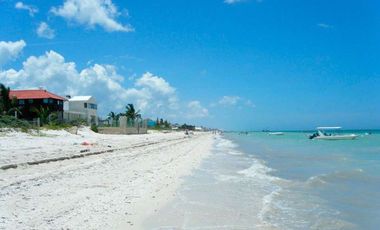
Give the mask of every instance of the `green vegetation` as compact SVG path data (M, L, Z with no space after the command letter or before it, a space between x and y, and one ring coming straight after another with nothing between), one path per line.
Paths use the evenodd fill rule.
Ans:
M97 133L98 133L98 127L94 124L91 125L91 130Z
M18 107L17 106L17 99L15 98L10 99L9 92L10 94L10 88L0 83L0 116L3 115L12 115L16 112L20 113L20 111Z
M67 123L49 123L42 126L42 127L46 129L57 130L58 130L69 128L73 126Z
M17 119L13 116L9 116L17 112L20 113L20 111L18 107L17 106L17 99L15 98L10 99L10 88L0 83L0 128L18 128L22 130L22 131L26 131L31 128L32 128L32 125L26 121Z
M35 107L30 110L33 112L35 112L40 119L41 126L42 125L44 125L50 123L51 113L49 109L50 108L45 108L41 106L39 107L41 108L35 108ZM55 116L53 115L55 119L56 120L57 120L57 116L55 113Z
M12 116L7 115L4 115L0 116L0 128L11 128L20 129L25 132L31 129L33 129L38 128L34 125L33 125L27 121L20 119L18 119ZM48 129L57 130L69 128L74 126L78 126L86 125L86 122L82 120L73 120L75 121L67 122L60 122L56 121L47 123L42 126L43 128Z
M136 111L133 104L128 104L126 107L126 111L125 115L129 121L130 120L135 121L136 119L141 118L140 110Z
M169 121L162 119L164 118L157 118L155 124L155 126L153 127L149 127L149 129L156 130L166 130L171 129L171 125Z
M43 128L56 130L69 128L74 126L81 127L79 126L84 126L87 124L85 120L79 119L68 122L59 121L56 117L53 116L57 114L53 113L50 115L50 121L44 124L43 127Z
M140 109L136 111L133 104L129 104L125 107L126 109L125 113L120 113L116 114L116 113L112 111L108 114L107 119L109 121L117 122L121 116L125 116L127 119L128 123L133 124L137 119L141 119ZM108 126L112 126L112 124L111 124Z
M0 115L0 128L18 128L22 130L22 131L26 131L32 128L32 126L29 122L15 118L16 117L6 115L2 115L1 117Z
M112 111L108 114L108 118L106 119L111 120L118 120L119 117Z
M82 119L75 119L77 120L73 120L67 123L68 125L73 126L79 126L77 127L81 126L84 126L88 123L84 120Z
M71 124L72 123L63 122L56 120L52 120L54 121L51 121L42 125L42 127L48 129L57 130L69 128L73 126L76 126Z

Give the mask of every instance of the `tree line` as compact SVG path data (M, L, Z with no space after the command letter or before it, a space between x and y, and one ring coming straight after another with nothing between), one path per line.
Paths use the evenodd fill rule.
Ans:
M162 128L160 127L166 128L170 128L171 124L166 120L163 120L163 118L157 118L156 120L155 127L158 128Z
M121 112L121 113L116 114L115 112L111 111L108 115L108 120L119 120L120 117L123 116L127 117L128 120L134 121L141 118L140 110L137 110L135 109L133 104L129 104L124 108L126 109L124 113Z

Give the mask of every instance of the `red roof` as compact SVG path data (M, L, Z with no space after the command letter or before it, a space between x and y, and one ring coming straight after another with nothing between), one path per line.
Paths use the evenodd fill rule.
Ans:
M11 90L9 94L11 98L14 97L15 97L18 99L39 99L50 98L60 100L67 100L64 98L49 92L47 90L43 90L39 89L40 90Z

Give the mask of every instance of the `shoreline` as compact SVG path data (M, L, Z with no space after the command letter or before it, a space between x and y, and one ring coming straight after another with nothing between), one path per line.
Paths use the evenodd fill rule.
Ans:
M213 154L204 160L200 166L190 176L186 177L178 191L178 195L150 218L144 225L145 229L253 229L272 229L271 226L265 224L257 215L260 210L264 208L263 198L265 194L259 187L268 181L268 176L263 172L252 169L260 164L240 150L239 146L232 140L224 136L219 136L214 139ZM254 175L246 175L244 171L254 172ZM257 187L252 186L248 183L253 181Z
M15 169L1 170L0 217L0 228L77 228L86 229L90 228L135 229L141 229L142 222L176 196L177 191L182 181L182 177L191 174L192 170L200 165L201 161L210 154L213 141L212 134L208 133L197 133L190 138L185 138L183 133L135 135L129 136L90 134L93 142L106 140L114 146L119 147L126 147L130 145L130 149L118 150L101 154L30 166L24 165ZM36 142L43 143L57 139L61 134L50 137L44 137L46 142ZM18 160L30 157L19 155L14 159ZM11 156L18 155L10 147ZM64 146L56 146L56 148L65 151ZM1 146L9 140L0 140ZM30 140L42 138L29 136ZM69 151L64 154L69 155L73 153ZM20 142L25 136L21 135ZM1 154L2 161L5 155ZM23 148L14 144L19 149Z

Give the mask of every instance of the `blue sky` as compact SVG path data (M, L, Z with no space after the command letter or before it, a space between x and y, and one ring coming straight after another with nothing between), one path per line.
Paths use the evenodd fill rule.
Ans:
M250 0L168 1L64 0L42 1L0 1L0 81L14 88L29 88L42 86L58 94L94 94L99 102L100 113L105 116L110 110L121 111L124 105L131 102L137 105L146 117L163 117L175 122L187 122L228 129L308 129L316 126L339 125L349 128L380 128L380 17L378 1L310 1Z

